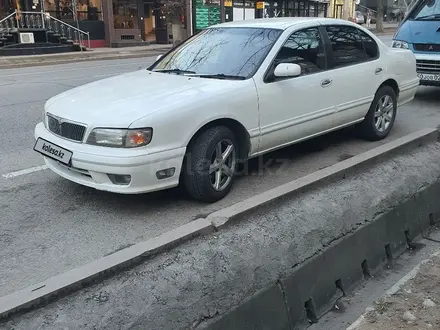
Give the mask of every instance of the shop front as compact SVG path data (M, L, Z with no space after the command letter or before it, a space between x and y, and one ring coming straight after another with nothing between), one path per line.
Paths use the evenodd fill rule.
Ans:
M352 18L354 17L355 13L356 2L352 0L330 0L330 6L329 15L331 18L344 19L344 6L346 3L348 7L347 14L347 19Z
M169 29L163 3L157 0L0 0L0 20L16 10L23 12L44 12L59 20L90 33L91 44L92 48L109 46L116 47L149 43L169 43Z
M21 13L45 12L47 14L76 28L90 33L91 45L92 48L101 47L105 46L105 30L102 12L102 0L14 0L0 0L0 20L16 10ZM27 14L32 17L32 14Z
M145 0L112 0L112 7L107 9L108 13L108 20L109 44L114 47L130 45L145 44L145 42L166 44L170 42L168 34L169 29L164 5L161 1Z
M319 1L301 0L259 1L251 0L225 0L225 21L233 21L244 20L267 17L327 17L328 8L330 0ZM220 23L220 6L218 0L193 0L193 28L196 31L214 24Z
M263 17L327 17L327 9L330 2L324 1L318 1L296 0L283 0L281 1L265 2L263 13Z

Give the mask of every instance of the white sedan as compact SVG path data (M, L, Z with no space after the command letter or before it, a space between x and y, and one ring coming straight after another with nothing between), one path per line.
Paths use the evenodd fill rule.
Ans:
M388 48L373 34L353 22L321 18L270 18L225 23L207 28L162 56L149 68L95 82L67 91L48 100L44 107L43 121L36 126L34 150L42 154L48 167L54 172L71 181L100 190L126 194L144 193L174 187L181 183L193 198L207 202L217 202L230 191L240 163L268 152L354 124L361 136L369 140L379 140L388 136L396 117L397 107L412 100L419 84L414 54L409 50Z

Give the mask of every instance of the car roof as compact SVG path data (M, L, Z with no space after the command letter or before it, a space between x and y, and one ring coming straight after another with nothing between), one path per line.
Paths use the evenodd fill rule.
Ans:
M262 18L246 20L234 21L222 23L210 26L207 28L230 27L237 27L260 28L267 28L280 29L284 30L293 26L301 24L305 22L314 22L320 24L337 24L356 25L351 22L346 20L329 18L311 17L281 17L279 18Z

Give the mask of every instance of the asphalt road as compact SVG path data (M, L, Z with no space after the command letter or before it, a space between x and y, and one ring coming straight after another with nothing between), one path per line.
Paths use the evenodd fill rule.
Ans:
M235 187L229 196L218 203L207 205L190 201L177 189L151 194L132 196L122 196L96 191L69 182L46 170L36 167L44 164L42 157L33 151L33 127L40 121L44 102L51 96L78 85L147 66L154 58L145 58L6 70L0 70L0 142L0 195L0 296L10 293L128 246L155 236L213 211L365 151L378 145L425 127L436 127L440 122L440 93L435 88L420 88L416 100L400 109L394 129L389 138L382 142L371 143L356 139L350 129L328 135L300 145L287 148L250 162L248 174L237 179ZM391 37L384 37L389 44Z

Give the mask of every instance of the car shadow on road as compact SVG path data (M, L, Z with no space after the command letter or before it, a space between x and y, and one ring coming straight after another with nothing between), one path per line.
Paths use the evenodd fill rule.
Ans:
M321 152L333 146L337 146L347 142L347 140L356 140L356 136L353 128L348 128L331 133L288 147L283 148L259 157L250 160L245 164L244 169L238 174L236 184L240 183L244 180L252 180L252 177L269 175L274 173L287 163L290 167L296 163L300 163L303 158L312 154ZM69 189L85 203L92 201L106 208L114 208L115 210L128 209L132 212L141 212L158 210L159 211L170 206L174 209L198 205L203 206L205 204L192 201L187 195L181 187L146 194L128 195L120 195L96 190L69 182ZM340 154L338 160L341 161L354 156L349 154ZM228 195L221 204L228 204ZM246 194L254 195L255 191ZM230 194L234 196L234 189ZM323 165L321 168L327 167Z
M347 140L356 140L356 134L353 128L349 126L349 128L344 129L321 136L290 146L286 147L256 158L249 160L247 166L248 170L243 173L242 177L257 175L264 175L266 171L274 172L287 164L293 165L296 160L300 161L304 157L315 153L319 153L331 147L347 142ZM343 154L339 156L339 161L352 157L352 155ZM323 165L324 166L320 168L327 167Z
M440 102L440 88L438 87L432 87L420 86L418 90L416 95L415 98L417 101L425 103L425 102L430 104L432 103L436 103ZM436 108L440 111L440 106Z

